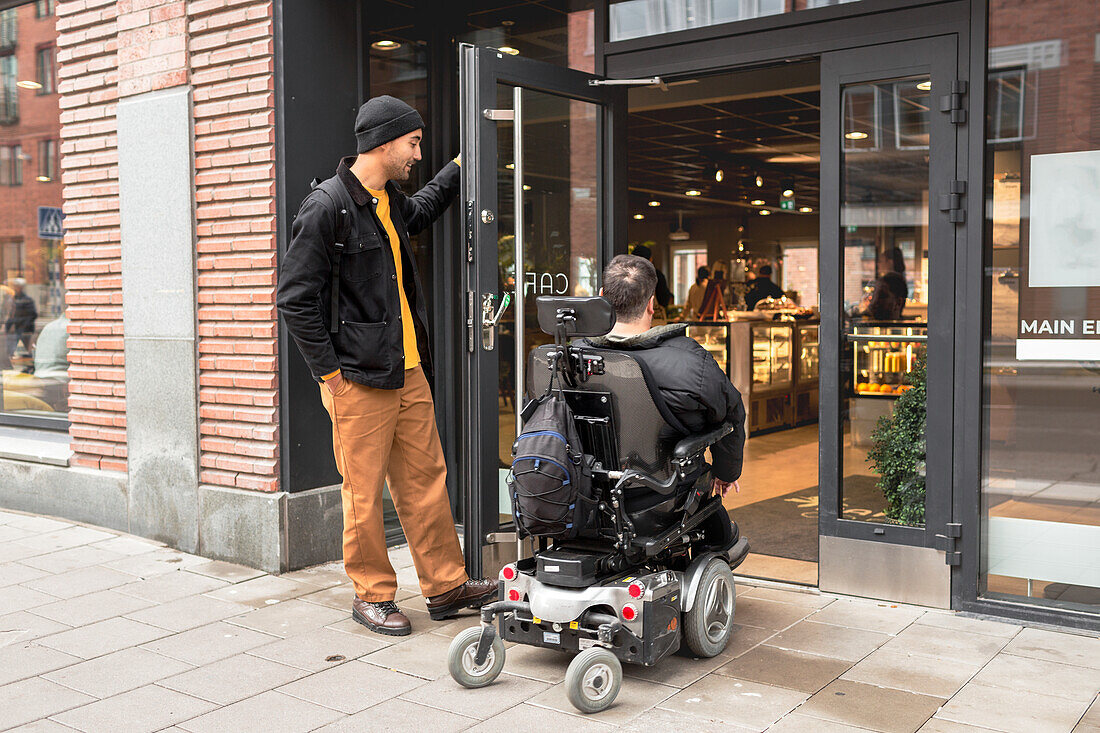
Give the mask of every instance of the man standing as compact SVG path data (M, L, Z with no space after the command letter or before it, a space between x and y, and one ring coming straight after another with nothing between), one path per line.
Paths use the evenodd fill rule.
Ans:
M35 302L25 291L26 282L25 278L17 277L12 280L13 294L9 314L5 323L5 328L8 338L8 347L6 356L10 359L14 354L20 342L22 342L28 354L33 354L33 346L35 327L38 315Z
M769 297L778 299L784 296L783 290L770 279L773 272L771 265L762 265L745 296L747 310L753 310L757 303Z
M332 421L335 459L342 478L344 568L354 585L353 618L371 630L388 635L409 635L411 622L394 604L397 581L386 551L382 513L382 489L386 479L410 548L432 620L447 618L462 608L478 607L496 596L496 581L468 579L446 491L446 469L426 373L431 371L425 300L408 239L425 228L442 214L459 190L459 161L448 164L418 193L407 197L394 181L406 181L414 164L421 159L420 145L425 124L416 110L396 98L381 95L362 104L356 119L357 156L342 159L335 176L321 183L304 201L293 224L291 244L281 264L277 304L287 326L320 386L321 399Z
M666 309L672 302L674 296L669 288L664 274L660 269L654 268L656 273L657 281L655 292L656 304ZM646 260L652 262L652 253L649 247L643 244L634 246L633 254Z

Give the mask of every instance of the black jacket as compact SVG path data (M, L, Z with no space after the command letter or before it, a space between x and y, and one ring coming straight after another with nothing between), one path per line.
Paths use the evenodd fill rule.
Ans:
M745 296L746 306L748 310L752 310L758 302L769 297L780 298L784 296L784 291L768 277L764 276L758 276L753 282Z
M742 469L746 414L741 396L709 352L694 340L685 335L686 324L668 324L631 337L607 336L585 340L593 347L630 351L632 356L642 363L653 379L668 408L692 435L717 428L724 422L732 423L736 429L712 447L713 474L724 481L733 481L740 477Z
M21 291L14 296L11 313L5 325L7 331L20 335L33 332L38 315L34 300L24 292Z
M277 307L316 380L340 368L344 377L371 387L394 389L404 386L403 336L396 270L388 237L374 210L377 202L349 169L355 157L343 158L334 177L323 182L305 198L292 225L292 241L280 264ZM432 373L425 299L408 238L428 227L444 211L459 190L460 168L453 162L444 167L422 190L407 197L393 181L387 182L391 218L400 239L404 287L413 317L420 357L426 371ZM338 330L330 333L332 307L331 298L335 242L344 243L339 268Z

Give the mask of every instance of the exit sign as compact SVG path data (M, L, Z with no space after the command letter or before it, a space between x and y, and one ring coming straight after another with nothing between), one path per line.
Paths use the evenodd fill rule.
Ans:
M780 199L780 210L793 211L795 208L795 201L793 197L785 198Z

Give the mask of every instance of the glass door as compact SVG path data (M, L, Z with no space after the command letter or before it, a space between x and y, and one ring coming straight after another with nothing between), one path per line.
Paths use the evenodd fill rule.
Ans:
M820 529L822 536L824 586L824 548L831 537L951 550L950 503L952 492L955 242L961 230L965 187L955 180L965 118L960 99L966 88L958 78L957 36L943 36L825 54L822 58L821 357ZM940 565L930 570L948 594L950 574L941 554L917 553ZM851 573L862 573L872 563L854 562Z
M626 210L613 204L625 194L625 177L612 175L623 163L618 132L625 127L625 92L622 86L604 86L593 75L505 54L495 48L461 46L462 162L465 242L463 255L467 366L463 384L468 420L465 442L465 534L467 566L471 573L490 573L518 552L505 480L511 461L511 448L519 426L518 414L524 402L526 361L530 350L553 339L538 328L535 299L540 295L596 295L604 262L616 248L625 250L625 231L618 226Z

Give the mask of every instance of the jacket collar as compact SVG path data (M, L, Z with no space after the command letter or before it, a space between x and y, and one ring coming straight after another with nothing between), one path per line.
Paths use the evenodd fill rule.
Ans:
M679 323L656 326L645 332L628 336L607 335L588 339L589 343L595 347L631 350L636 350L652 348L667 340L684 335L688 325Z
M373 197L351 170L351 165L355 162L356 156L348 156L341 159L336 174L351 196L356 205L360 207L372 202ZM385 185L386 191L392 194L394 185L391 181L387 181Z

